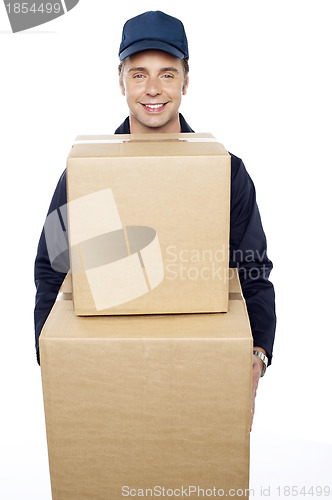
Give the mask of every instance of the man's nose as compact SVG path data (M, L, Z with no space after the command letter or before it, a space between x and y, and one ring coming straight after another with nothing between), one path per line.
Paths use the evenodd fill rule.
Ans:
M146 93L152 96L155 96L161 94L161 82L159 78L157 77L155 78L149 78L147 82L147 84Z

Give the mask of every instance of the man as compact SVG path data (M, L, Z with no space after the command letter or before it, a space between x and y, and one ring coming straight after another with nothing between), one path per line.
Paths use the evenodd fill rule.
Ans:
M189 80L188 53L187 39L183 25L178 19L158 11L148 12L127 21L123 29L123 34L119 54L120 59L119 78L121 92L126 97L129 109L129 116L115 132L116 134L193 132L179 111L182 96L187 93ZM238 267L243 292L247 305L254 341L252 397L252 419L254 412L254 404L259 378L263 376L267 365L271 363L276 321L275 313L273 285L268 280L272 265L266 254L266 241L257 207L254 186L241 160L231 154L231 202L230 225L230 267ZM59 289L69 267L68 262L61 270L52 268L47 250L44 229L40 239L35 265L35 281L37 289L35 312L35 327L37 358L39 363L38 339L43 325L52 307ZM51 202L49 213L66 204L66 172L63 172Z

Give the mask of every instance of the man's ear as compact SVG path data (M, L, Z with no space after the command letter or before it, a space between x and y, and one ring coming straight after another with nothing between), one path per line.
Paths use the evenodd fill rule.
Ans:
M189 77L187 74L182 90L182 94L185 95L186 95L189 83Z
M123 81L123 77L122 79L120 75L119 76L119 82L120 88L122 95L125 95L125 89Z

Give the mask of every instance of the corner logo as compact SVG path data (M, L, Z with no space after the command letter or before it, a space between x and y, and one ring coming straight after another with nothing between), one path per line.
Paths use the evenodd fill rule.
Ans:
M41 1L42 0L31 1L3 0L6 8L6 9L13 33L25 30L48 22L66 13L72 9L78 4L79 0L75 0Z
M164 278L164 269L161 251L157 233L153 228L145 226L127 226L123 228L111 188L109 188L75 199L69 203L69 224L71 231L71 268L73 273L85 273L97 312L135 299L147 293L159 285ZM60 207L60 212L66 231L64 231L57 211L52 212L47 218L44 226L46 243L50 260L53 268L59 272L68 272L68 245L66 236L67 228L67 205Z

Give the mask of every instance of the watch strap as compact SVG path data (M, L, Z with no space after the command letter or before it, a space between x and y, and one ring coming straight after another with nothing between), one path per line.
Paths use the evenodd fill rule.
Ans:
M263 362L263 367L261 375L261 377L263 377L266 371L266 370L268 363L268 359L266 355L260 351L254 349L252 354L260 358Z

